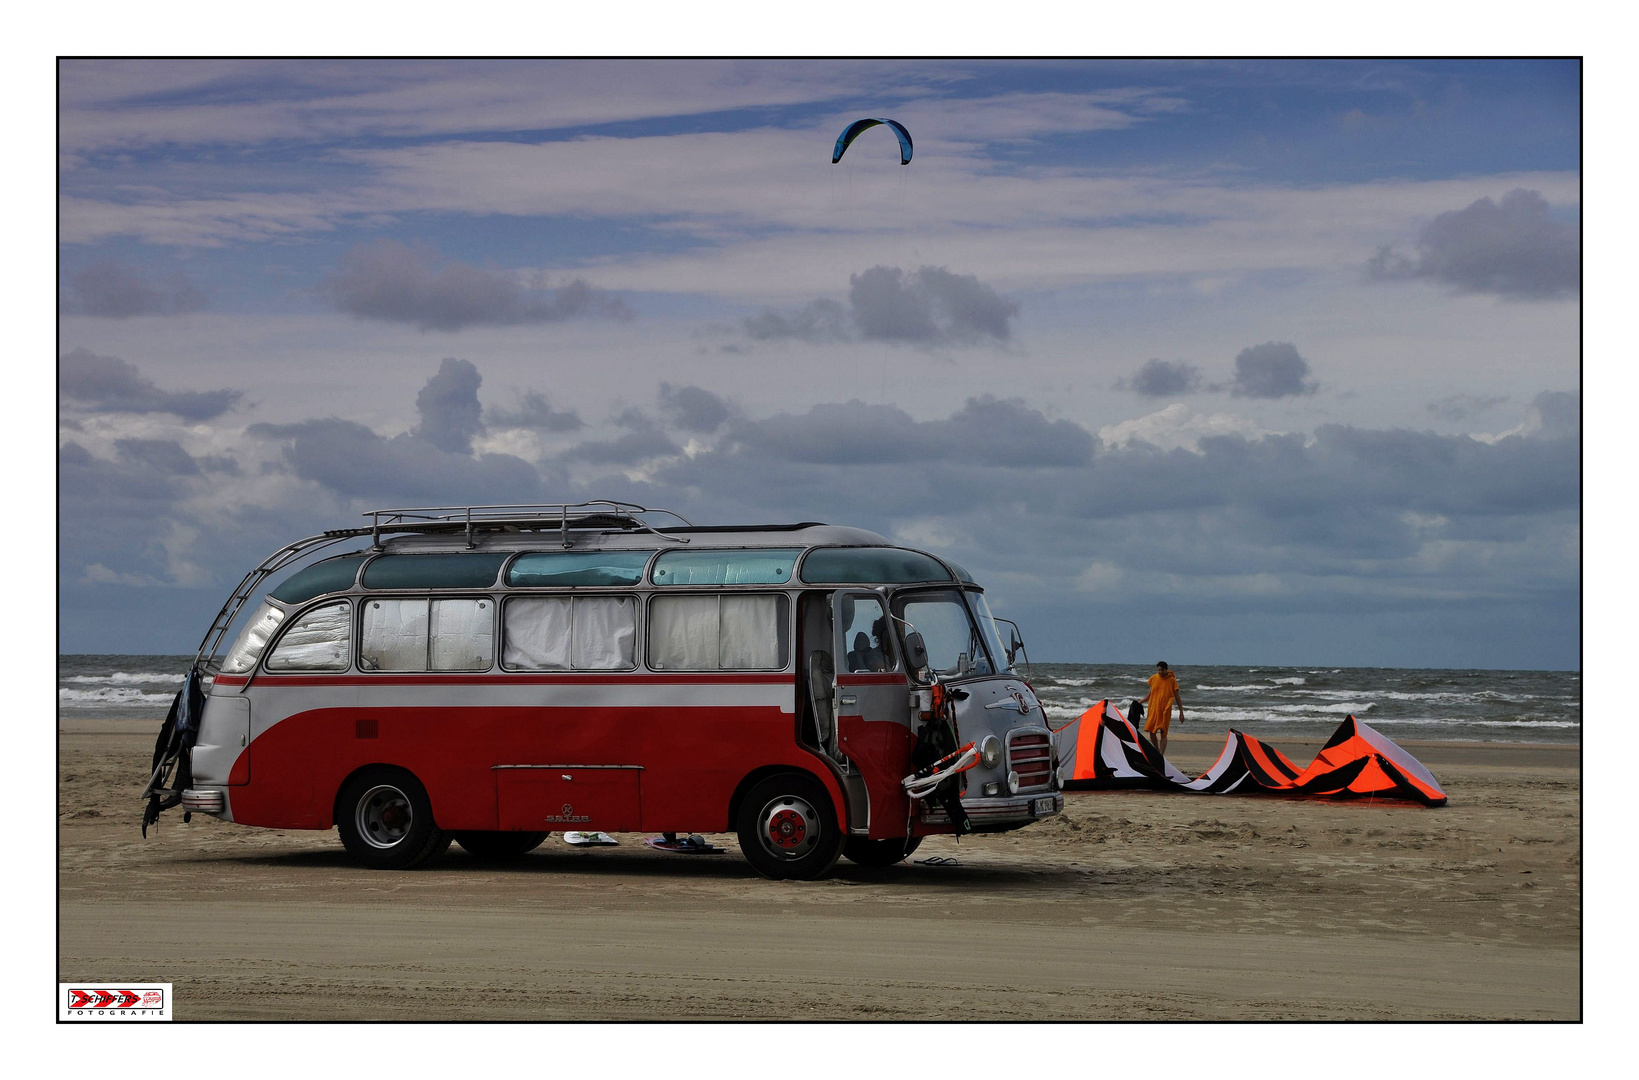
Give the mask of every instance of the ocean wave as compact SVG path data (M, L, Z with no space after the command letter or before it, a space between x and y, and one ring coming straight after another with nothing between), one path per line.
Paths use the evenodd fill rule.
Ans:
M1097 679L1048 676L1055 684L1064 686L1081 687L1095 685L1102 681Z
M1372 727L1405 726L1469 726L1511 728L1579 728L1583 725L1578 721L1538 720L1485 720L1474 718L1384 718L1371 720Z
M107 675L82 675L61 677L58 681L67 683L117 685L148 684L166 684L180 686L185 677L182 673L173 673L140 672L138 673L114 672Z
M58 700L60 705L88 706L93 705L123 706L128 705L168 705L176 695L169 693L150 693L131 687L105 687L91 690L58 689Z
M1230 685L1218 685L1198 684L1195 689L1201 691L1233 691L1238 692L1267 691L1272 689L1271 685L1266 683L1258 684Z
M1304 685L1308 680L1304 677L1299 676L1297 677L1279 678L1271 680L1275 685Z

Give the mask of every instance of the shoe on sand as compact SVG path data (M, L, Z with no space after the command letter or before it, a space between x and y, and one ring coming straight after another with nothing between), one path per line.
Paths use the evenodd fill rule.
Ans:
M644 840L646 845L657 850L683 854L718 854L725 853L725 849L710 844L697 834L670 840L661 837Z
M619 841L603 832L587 832L571 831L563 834L564 841L572 846L582 847L603 846L618 846Z

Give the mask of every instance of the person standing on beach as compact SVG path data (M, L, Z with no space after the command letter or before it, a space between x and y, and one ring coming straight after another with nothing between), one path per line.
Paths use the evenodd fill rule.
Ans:
M1145 732L1151 736L1159 752L1164 756L1166 748L1173 707L1177 706L1179 723L1186 722L1175 675L1164 660L1156 664L1156 673L1148 678L1150 691L1146 707Z

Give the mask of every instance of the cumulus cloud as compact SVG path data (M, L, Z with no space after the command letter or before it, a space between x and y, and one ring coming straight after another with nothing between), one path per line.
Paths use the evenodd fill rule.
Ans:
M675 387L663 381L660 385L661 410L673 426L682 430L702 434L709 434L718 430L731 415L730 407L721 397L696 386Z
M1390 245L1381 246L1367 264L1368 276L1375 280L1431 279L1465 292L1488 293L1515 299L1549 299L1580 293L1580 248L1576 226L1551 219L1548 202L1539 192L1516 188L1504 196L1500 204L1485 196L1463 209L1440 214L1421 231L1414 258L1400 253Z
M1194 392L1201 387L1201 378L1198 369L1183 361L1171 362L1153 358L1144 363L1133 376L1118 381L1115 385L1116 390L1127 390L1151 397L1175 396Z
M421 419L414 433L450 453L471 454L473 437L483 431L482 410L477 395L482 379L475 366L469 361L445 357L438 371L425 385L417 396L417 408Z
M482 415L488 427L498 430L527 430L554 433L570 432L582 429L585 425L575 409L556 410L547 397L536 391L527 391L519 397L517 409L486 408Z
M1459 421L1481 413L1487 412L1509 401L1509 396L1465 394L1456 394L1428 403L1427 410L1439 419L1451 421Z
M1199 452L1201 439L1222 436L1236 436L1253 439L1275 434L1248 419L1223 413L1205 414L1194 412L1181 402L1175 402L1160 411L1103 427L1097 432L1100 440L1113 448L1133 442L1142 442L1164 450L1181 448Z
M75 303L71 309L93 317L123 318L140 315L179 315L203 310L206 306L206 296L179 271L166 276L156 284L141 269L109 261L102 261L88 266L73 275L71 282Z
M1269 342L1246 348L1235 357L1235 373L1229 389L1236 396L1269 399L1314 394L1317 388L1311 379L1309 365L1291 343Z
M151 467L161 473L174 476L196 476L201 474L200 464L175 440L127 438L116 440L115 447L123 459Z
M237 390L191 391L162 391L134 365L117 357L97 355L84 348L78 348L59 358L59 393L63 401L83 410L93 412L150 414L167 413L189 421L210 420L231 409L242 395Z
M556 289L527 288L514 273L479 268L460 262L449 262L435 268L433 253L389 240L380 240L352 248L343 258L340 270L321 281L318 292L340 311L362 318L415 324L423 330L453 331L472 325L510 325L553 322L579 317L629 318L631 313L623 301L576 279Z
M746 334L759 341L785 338L816 342L847 341L934 346L1001 344L1010 340L1019 305L973 275L953 273L941 267L924 266L909 274L900 268L879 265L850 276L848 305L820 298L787 315L770 311L743 320Z

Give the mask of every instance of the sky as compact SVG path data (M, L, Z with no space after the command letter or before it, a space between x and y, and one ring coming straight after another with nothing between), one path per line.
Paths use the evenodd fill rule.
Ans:
M1578 668L1581 663L1581 65L1574 61L251 61L63 61L57 70L59 647L62 652L191 653L228 591L267 552L381 506L620 498L708 523L820 520L859 526L963 562L1042 661ZM888 128L869 129L832 165L832 145L848 121L897 118L916 140L908 166Z

